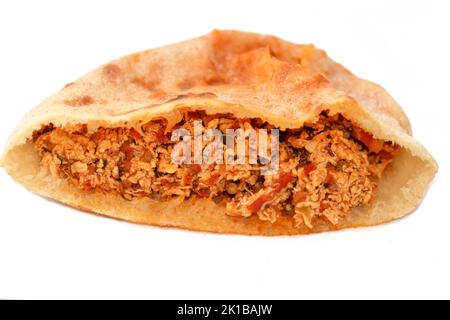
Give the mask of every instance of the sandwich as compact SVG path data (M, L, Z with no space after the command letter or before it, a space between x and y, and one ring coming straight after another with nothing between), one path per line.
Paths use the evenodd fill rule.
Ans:
M15 180L32 192L81 210L136 223L201 231L253 235L295 235L382 224L403 217L418 207L437 171L437 163L422 145L413 138L409 120L397 102L380 86L359 78L312 45L297 45L272 36L241 32L215 30L207 35L175 44L132 54L103 65L64 87L25 116L10 137L0 163Z

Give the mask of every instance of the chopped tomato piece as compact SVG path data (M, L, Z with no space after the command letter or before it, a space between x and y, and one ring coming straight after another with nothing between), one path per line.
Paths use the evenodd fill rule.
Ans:
M129 134L131 135L129 136L136 140L141 138L142 137L140 133L133 128L131 128Z
M131 168L131 160L133 157L134 149L128 144L130 143L125 143L120 147L120 151L125 154L125 158L122 165L122 168L124 172L129 172Z
M191 167L192 171L196 173L202 172L201 171L201 166L198 164L193 164Z
M205 184L209 186L211 186L215 184L219 179L220 178L220 174L218 173L211 175L211 177L205 181Z
M106 135L104 131L100 130L102 131L94 132L96 133L92 134L91 139L97 143L99 143L101 141L106 139Z
M193 176L191 175L185 175L183 178L183 183L184 185L188 185L192 184L193 180Z
M196 192L199 196L204 197L208 197L210 192L208 188L200 188L202 189L198 189Z
M331 206L331 205L327 203L321 202L320 205L320 212L324 212L323 211L330 208Z
M362 143L368 148L369 148L372 142L373 138L371 134L361 129L356 129L352 131L352 136L356 139Z
M293 177L291 173L289 172L280 176L278 180L275 182L274 187L274 191L279 191L286 187L289 182L291 181Z
M123 163L122 168L124 172L129 172L131 169L132 165L130 160L125 160Z
M246 207L253 213L255 213L261 209L265 204L273 199L273 195L267 194L263 195L262 195L259 197L249 205Z
M383 150L378 153L378 154L381 158L385 160L389 160L393 159L393 155L390 153L386 151Z
M157 132L156 137L158 141L159 142L164 143L168 143L169 141L169 140L165 132L165 128L164 127L160 127Z
M124 143L119 150L125 154L126 158L131 158L132 156L134 151L132 147L131 147L129 143Z
M304 172L307 177L312 171L313 171L317 169L317 167L312 163L307 164L304 168Z

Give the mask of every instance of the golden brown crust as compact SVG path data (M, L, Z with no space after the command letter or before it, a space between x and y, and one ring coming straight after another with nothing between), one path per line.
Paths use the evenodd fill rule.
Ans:
M403 147L403 152L394 162L391 170L380 182L379 196L370 206L355 210L337 228L378 224L403 216L417 207L438 168L437 164L425 149L411 137L411 129L408 119L400 107L381 87L358 78L326 56L324 52L311 46L296 45L274 37L234 31L214 31L208 35L177 44L138 53L116 60L93 71L67 86L29 113L11 136L1 163L13 177L32 191L84 210L134 222L215 232L273 235L306 233L330 230L329 224L319 225L312 230L294 228L291 221L281 220L274 225L251 218L235 218L227 216L210 200L191 199L180 206L177 200L161 203L146 199L135 202L129 202L113 195L106 196L99 193L84 193L60 180L53 178L40 168L38 159L27 140L43 124L65 125L72 123L85 123L109 126L162 117L172 121L180 116L180 108L203 109L210 113L229 112L239 117L258 117L282 128L300 128L305 121L313 121L322 110L329 110L333 113L342 113L378 138L393 141Z

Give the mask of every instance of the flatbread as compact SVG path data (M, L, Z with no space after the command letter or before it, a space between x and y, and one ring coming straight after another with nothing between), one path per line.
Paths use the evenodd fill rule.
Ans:
M297 45L272 36L234 31L213 31L205 36L163 47L133 54L113 61L94 70L47 99L25 116L10 137L0 163L14 179L31 191L79 209L131 222L213 232L255 235L292 235L379 224L399 218L414 210L420 203L437 170L437 163L422 145L412 137L409 120L401 108L385 90L376 84L358 78L312 45ZM180 118L181 110L203 110L210 114L229 112L238 117L251 117L260 118L282 129L302 127L305 122L313 122L322 111L342 114L378 139L391 141L400 146L402 150L378 183L377 197L369 205L356 208L335 226L325 222L316 224L313 228L295 227L291 219L282 217L272 224L253 216L249 218L227 216L223 207L208 199L192 197L186 200L176 199L161 202L147 198L129 201L118 195L96 191L86 192L62 179L55 178L39 165L39 158L30 140L34 131L50 123L59 126L80 123L110 127L126 125L138 120L148 120L164 117L171 123Z

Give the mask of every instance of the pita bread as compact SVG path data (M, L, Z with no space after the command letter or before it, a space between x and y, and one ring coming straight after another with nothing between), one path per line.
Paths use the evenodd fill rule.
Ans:
M14 179L31 191L79 209L115 218L137 223L222 233L233 233L251 235L292 235L379 224L405 216L419 205L438 168L436 162L423 146L413 138L409 121L402 109L384 89L377 85L358 78L312 45L298 45L270 36L234 31L215 31L205 36L175 44L126 56L102 66L68 85L27 114L11 135L0 163ZM313 122L323 110L342 114L379 139L392 141L401 147L401 151L379 182L377 195L370 205L356 208L336 226L320 222L312 228L294 226L291 219L282 216L274 225L254 217L246 218L226 216L223 208L208 199L192 197L186 200L175 199L161 202L147 198L128 201L118 195L83 191L64 180L55 178L40 166L38 156L29 140L34 131L49 123L59 126L80 123L86 123L108 127L126 125L138 120L148 120L164 117L170 122L179 118L181 109L204 110L208 113L231 113L238 117L251 117L260 118L282 129L302 127L306 121Z

